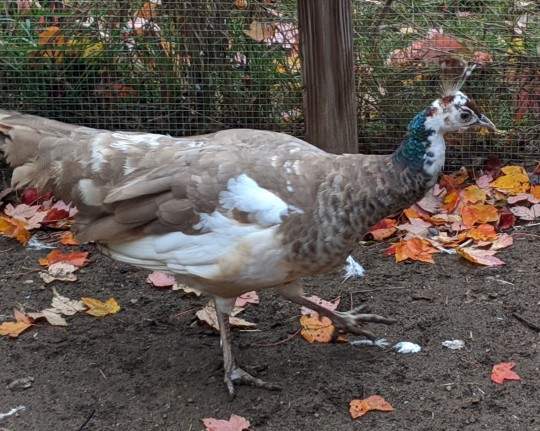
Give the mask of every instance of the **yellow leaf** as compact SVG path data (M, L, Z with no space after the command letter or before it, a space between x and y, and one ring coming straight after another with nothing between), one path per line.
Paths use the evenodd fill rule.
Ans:
M32 325L31 319L23 313L15 309L14 312L15 322L5 322L0 325L0 335L7 336L14 338L18 337L18 336Z
M485 192L476 185L472 185L465 188L463 192L463 200L467 203L484 203L487 197Z
M523 167L519 166L505 166L500 170L505 173L490 183L492 187L504 193L512 195L517 195L521 193L526 193L530 188L530 184L528 176Z
M87 314L98 317L102 317L110 314L114 314L118 312L121 308L117 302L114 298L109 298L107 301L103 302L97 299L86 297L81 298L81 301L89 308L86 311Z
M378 395L373 395L363 400L355 399L350 402L350 407L349 411L352 418L355 419L364 415L368 412L375 410L379 411L390 412L394 410L392 406L382 397Z
M308 342L312 343L316 342L323 343L328 343L332 340L335 330L335 328L330 319L324 316L320 317L316 314L311 314L309 315L304 315L300 318L301 330L301 334Z

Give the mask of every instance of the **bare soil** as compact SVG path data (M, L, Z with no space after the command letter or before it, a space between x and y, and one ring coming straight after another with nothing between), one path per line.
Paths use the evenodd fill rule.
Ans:
M398 325L371 327L392 342L403 340L419 343L423 350L419 354L403 355L390 350L344 344L309 344L299 336L288 339L299 327L299 309L270 291L261 293L261 305L251 307L241 316L257 323L259 332L234 331L238 362L262 378L280 384L284 388L280 393L249 387L239 387L237 397L230 402L222 382L221 353L218 334L195 320L194 313L208 300L148 286L145 280L147 272L111 261L91 247L92 263L78 272L78 283L54 283L60 293L73 298L89 296L105 299L113 295L123 307L120 313L100 319L80 313L70 318L68 328L39 324L16 339L0 338L0 414L22 404L27 409L0 422L0 429L13 431L202 430L201 417L228 418L232 412L250 419L253 430L295 431L300 430L491 430L540 430L540 361L538 332L517 319L516 315L539 326L540 228L521 229L514 246L499 255L508 264L496 269L478 268L452 255L437 256L435 265L416 263L399 265L383 255L384 243L358 249L357 256L368 272L362 280L343 282L339 273L305 280L309 292L328 299L342 296L341 310L367 301L374 312L398 318ZM21 304L29 311L47 307L51 298L51 286L44 286L37 272L37 259L47 252L28 250L9 240L0 238L0 321L8 319L14 306ZM349 400L379 393L396 408L392 413L373 412L353 422L348 413ZM490 381L491 365L503 361L515 361L522 381L496 385ZM15 379L33 377L32 387L13 391L6 386ZM442 340L461 339L467 344L463 350L451 351L441 346Z

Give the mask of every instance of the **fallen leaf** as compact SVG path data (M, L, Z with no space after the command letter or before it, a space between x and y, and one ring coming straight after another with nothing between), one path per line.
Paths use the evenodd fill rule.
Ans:
M419 201L415 204L420 208L425 211L432 214L439 212L441 205L440 199L433 194L433 189L429 190L425 196Z
M396 220L389 218L385 218L377 223L370 229L368 233L372 236L375 241L381 241L393 235L397 230L396 226L397 224Z
M260 301L257 292L253 291L251 291L243 294L236 298L235 305L235 307L244 307L248 304L259 304Z
M312 315L303 315L300 319L302 337L311 343L317 342L320 343L329 343L333 338L335 330L331 320L324 316Z
M219 330L219 325L216 310L214 305L211 300L206 306L196 312L196 317L200 320L208 324L215 329ZM235 316L244 309L235 307L235 308L229 317L229 321L231 326L245 327L255 327L256 324L237 317Z
M488 174L484 174L486 175L483 175L477 179L476 180L476 185L481 189L485 190L490 188L490 184L493 180L493 176Z
M447 193L443 199L441 208L447 212L447 213L451 213L457 206L459 202L460 191L456 190L452 190L448 194Z
M503 212L500 214L500 218L498 223L497 226L499 230L506 230L511 228L515 225L516 219L515 215L510 212Z
M493 242L491 246L491 250L497 250L505 248L511 246L513 243L513 237L505 233L504 233L500 235L498 239Z
M398 230L407 232L410 234L418 236L426 236L429 228L433 225L432 224L419 218L412 218L409 223L402 224L397 226Z
M37 205L30 206L25 204L21 204L14 206L11 204L7 204L4 210L5 214L14 219L24 222L26 230L30 230L40 228L41 224L47 213L46 211L41 211L41 207Z
M87 262L88 252L78 251L74 252L64 253L58 249L54 249L44 258L39 258L39 264L46 267L55 263L60 262L68 263L77 267L83 267Z
M532 196L536 199L540 200L540 185L534 185L533 187L532 185L530 192Z
M173 292L174 291L182 291L187 294L193 293L197 296L201 296L202 292L198 289L192 288L182 283L175 283L172 287Z
M355 399L350 402L350 406L349 411L352 418L355 419L364 415L370 411L377 411L390 412L394 410L392 406L382 397L378 395L372 395L365 399L359 400L360 399Z
M77 281L77 277L74 273L77 269L77 267L69 263L63 262L56 262L48 266L48 271L39 273L40 278L46 283L48 284L54 281L68 281L70 282Z
M494 256L497 250L487 250L470 247L457 247L457 252L467 260L474 263L490 267L504 265L503 261Z
M493 241L497 239L497 234L493 225L487 224L482 224L469 230L463 233L464 237L472 239L478 241Z
M514 362L503 362L493 366L491 375L491 379L494 383L501 384L506 380L512 380L517 381L521 380L520 376L512 370L516 365Z
M71 246L75 246L80 244L78 240L74 236L73 232L69 231L64 231L60 236L59 242L64 245Z
M395 258L397 263L408 259L430 263L435 263L431 254L438 253L437 249L431 246L430 242L422 238L415 237L410 239L400 241L399 243L395 245Z
M332 311L336 310L340 302L340 298L339 297L332 301L327 301L315 295L313 295L306 298L311 301L316 303L324 308ZM312 315L316 314L319 315L315 311L303 306L301 309L301 315Z
M510 208L510 211L517 217L522 220L531 221L537 219L535 218L540 218L540 204L535 204L529 208L524 206L515 206Z
M35 320L42 318L46 319L48 323L54 326L68 326L67 321L58 313L52 309L45 309L39 312L29 313L30 317Z
M156 287L169 287L173 286L176 282L175 277L171 274L166 273L157 271L155 271L147 276L146 281Z
M468 227L474 226L472 225L499 221L499 214L497 208L492 205L480 203L476 204L462 206L461 213L462 220L464 225Z
M119 312L122 309L114 298L109 298L107 301L103 302L97 299L86 297L81 298L82 303L88 307L86 313L97 317L101 317Z
M248 429L250 425L249 421L243 417L232 414L229 420L224 420L212 418L207 418L201 419L207 431L244 431Z
M52 191L45 194L40 194L36 188L30 187L24 190L21 195L21 202L28 205L33 205L38 204L51 198L52 196Z
M530 188L529 178L524 168L517 166L505 166L500 170L504 173L490 184L492 187L504 193L512 195L516 195L527 192Z
M16 309L14 311L15 322L3 322L0 326L0 335L7 336L14 338L18 337L19 335L31 326L32 326L32 322L30 318L22 312Z
M486 192L476 185L472 185L467 187L463 190L463 199L465 203L484 203L487 197Z
M7 237L15 239L25 246L30 238L30 233L27 229L25 223L19 220L4 216L0 216L0 234Z

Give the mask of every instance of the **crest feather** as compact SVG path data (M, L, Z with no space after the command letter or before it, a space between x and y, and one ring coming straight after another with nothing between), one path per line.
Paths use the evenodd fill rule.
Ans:
M472 63L465 66L462 61L446 61L441 64L441 78L442 96L451 96L455 94L455 92L460 90L471 75L477 65L476 63Z

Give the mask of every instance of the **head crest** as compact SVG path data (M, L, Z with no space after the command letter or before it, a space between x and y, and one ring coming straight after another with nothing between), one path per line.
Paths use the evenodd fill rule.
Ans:
M442 70L442 96L451 96L461 89L478 64L473 63L463 67L463 62L457 62L457 65L450 62L443 62L441 66Z

